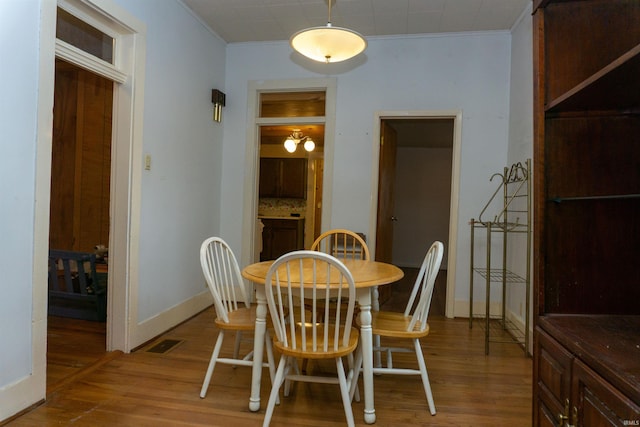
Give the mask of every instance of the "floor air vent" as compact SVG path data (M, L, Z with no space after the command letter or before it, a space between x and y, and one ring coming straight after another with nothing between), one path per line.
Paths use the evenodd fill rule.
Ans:
M151 347L145 351L153 353L167 353L178 345L184 341L180 340L164 339Z

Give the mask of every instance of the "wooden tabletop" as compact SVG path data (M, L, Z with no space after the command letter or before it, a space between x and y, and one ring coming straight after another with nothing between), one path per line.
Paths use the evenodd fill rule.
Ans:
M402 278L404 274L402 270L394 265L381 262L374 261L354 260L348 259L346 260L341 260L351 273L354 279L356 288L362 288L388 284L396 281ZM242 270L242 276L251 281L258 284L265 284L266 276L268 270L273 262L273 260L256 263L249 265Z

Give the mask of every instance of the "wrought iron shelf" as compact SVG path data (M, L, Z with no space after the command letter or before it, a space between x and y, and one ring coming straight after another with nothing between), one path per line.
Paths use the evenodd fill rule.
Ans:
M484 314L485 354L489 354L489 342L514 342L522 345L525 355L529 354L530 333L529 332L530 296L531 222L531 161L529 158L525 164L519 162L514 164L510 168L504 167L504 174L493 174L489 181L500 178L496 189L476 219L470 219L470 288L469 305L469 328L473 327L474 320L479 318L474 313L474 280L477 275L484 279L485 289ZM521 290L524 286L524 302L525 312L523 317L524 331L508 320L506 304L513 285ZM524 276L505 268L513 265L508 262L508 255L514 251L509 251L508 245L524 244L520 239L512 241L507 236L512 233L526 234L526 263L523 267ZM485 249L486 260L483 266L476 266L474 259L476 230L481 231L483 228L486 232ZM497 318L491 315L491 294L494 282L501 284L501 315ZM499 268L492 268L492 237L495 233L503 245L500 257ZM483 220L497 204L500 197L502 203L498 212L488 220ZM495 324L499 324L501 333L496 332Z
M490 269L475 267L474 270L477 273L482 277L486 279L488 275L490 282L501 282L505 281L511 283L526 283L527 279L513 272L508 270L498 269Z

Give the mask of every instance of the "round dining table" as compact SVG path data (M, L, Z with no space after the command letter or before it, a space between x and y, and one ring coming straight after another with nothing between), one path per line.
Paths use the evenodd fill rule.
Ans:
M377 290L377 286L386 285L397 281L403 277L403 271L395 265L377 261L350 259L340 259L352 274L355 284L360 320L360 335L363 357L364 413L364 420L368 425L376 422L374 403L373 372L373 339L371 325L371 314L372 304L377 310L377 293L371 290ZM246 266L242 271L242 277L256 284L255 289L257 308L253 358L251 395L249 405L250 411L258 411L260 407L260 391L264 345L264 338L266 327L267 308L264 287L267 273L273 261L265 261Z

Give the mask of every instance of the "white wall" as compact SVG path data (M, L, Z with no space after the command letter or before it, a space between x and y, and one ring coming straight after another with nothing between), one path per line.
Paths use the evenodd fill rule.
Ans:
M533 38L531 4L524 12L512 32L511 67L510 109L508 163L523 162L527 159L533 159L533 59L532 48ZM524 277L526 272L526 242L523 235L514 236L509 266L508 268ZM523 307L526 299L525 289L521 286L513 289L507 299L507 307L524 327L526 308L521 308L521 302ZM530 325L532 325L532 312L533 298L530 298ZM531 295L533 292L533 270L531 270ZM532 263L532 259L528 262Z
M469 232L467 223L492 192L486 183L489 176L506 165L508 140L511 37L509 32L489 32L402 38L371 38L365 56L347 63L333 64L311 64L294 54L286 42L234 44L228 45L227 66L228 107L225 127L223 176L221 228L235 247L242 247L242 224L238 219L243 209L243 196L245 177L251 165L245 164L247 130L253 119L247 116L247 81L313 78L332 76L337 79L337 95L333 187L333 205L330 223L358 230L371 229L370 200L373 192L371 174L373 159L375 112L394 110L462 110L461 168L456 277L456 299L468 308L468 262Z
M7 384L30 372L32 358L20 356L31 352L31 310L24 310L24 306L31 308L31 288L20 284L30 283L32 279L33 251L33 224L35 201L33 197L35 182L34 162L36 147L35 116L37 112L37 85L32 84L38 80L37 69L39 59L37 52L39 29L37 23L39 16L38 2L26 3L16 3L11 9L7 3L0 3L0 32L3 56L13 59L4 63L0 84L3 95L0 107L0 124L2 155L0 159L0 170L2 174L0 181L0 192L3 202L0 208L0 222L2 229L2 244L0 248L0 258L5 273L0 285L3 296L0 300L0 315L5 320L0 322L0 335L4 341L8 338L14 345L3 349L0 358L0 384ZM18 55L9 55L8 47L11 41L17 42L19 39L25 44L25 49L16 50ZM18 121L4 119L13 116L12 108L23 112ZM28 79L17 79L25 73Z
M533 35L531 9L530 3L512 30L511 63L510 110L508 160L509 164L533 157L533 54L532 50L533 42Z
M198 21L177 0L115 0L118 4L147 25L146 65L144 111L144 152L152 156L152 168L142 176L141 204L138 254L132 254L140 263L130 270L140 273L131 278L131 310L133 314L132 345L140 344L192 315L206 303L208 294L199 264L199 246L206 237L219 233L222 150L222 125L212 121L211 88L225 89L225 44ZM44 398L46 358L46 282L48 239L49 182L53 97L55 21L56 0L0 0L0 53L5 58L0 81L0 131L3 154L0 158L0 222L2 226L0 255L3 277L0 287L0 421ZM112 4L111 0L98 0L102 4Z
M215 88L224 91L225 73L225 43L198 21L185 6L174 0L115 0L125 9L146 25L147 31L145 91L144 104L144 153L151 156L151 170L143 172L140 235L137 321L142 324L149 320L159 326L144 325L141 329L153 331L179 319L163 320L161 314L189 300L199 293L207 293L199 261L199 246L206 237L219 234L220 190L222 155L222 133L223 125L212 120L211 90ZM139 339L146 338L143 331Z
M43 205L48 205L48 191L49 183L45 184L47 192L38 193L37 178L40 166L46 170L51 164L36 165L36 154L39 149L50 148L53 100L53 90L42 84L43 79L53 78L53 25L41 21L42 15L55 10L54 1L28 0L24 1L2 0L0 4L0 56L4 57L0 81L0 146L2 153L0 158L0 267L3 271L0 283L0 399L0 421L44 397L46 316L43 309L46 303L45 295L37 295L38 289L33 284L46 279L46 248L40 248L35 241L36 227L43 225L43 214L48 219L48 211Z

